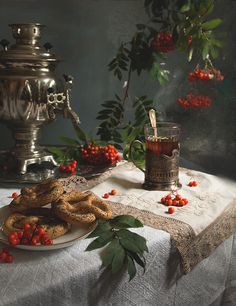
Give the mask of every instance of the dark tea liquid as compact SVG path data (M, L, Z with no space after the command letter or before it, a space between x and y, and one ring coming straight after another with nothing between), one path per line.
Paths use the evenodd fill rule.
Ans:
M155 158L156 154L157 156L160 154L164 154L168 156L171 156L174 149L179 149L179 142L174 138L158 138L155 140L146 140L146 154L150 156L149 157Z

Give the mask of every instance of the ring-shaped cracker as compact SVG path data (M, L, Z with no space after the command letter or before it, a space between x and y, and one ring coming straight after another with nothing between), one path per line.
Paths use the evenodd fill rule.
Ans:
M44 229L50 239L54 239L63 235L70 229L70 226L65 222L59 219L52 213L50 209L46 208L38 208L40 209L35 209L27 211L24 213L13 213L6 218L2 227L3 231L6 235L14 231L18 231L23 230L24 224L38 225Z
M62 219L70 223L91 223L98 218L106 219L110 219L112 215L112 210L106 202L101 200L96 197L90 192L80 193L75 191L68 193L61 196L55 204L54 202L52 206L56 215Z
M63 194L64 190L62 183L59 180L49 179L31 188L23 188L20 195L14 199L12 201L9 205L10 209L14 212L22 212L29 209L41 207L46 205L54 201L55 201Z

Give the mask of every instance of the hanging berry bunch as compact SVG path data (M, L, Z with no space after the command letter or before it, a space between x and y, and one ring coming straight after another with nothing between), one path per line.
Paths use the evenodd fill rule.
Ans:
M185 109L196 108L208 108L212 105L212 101L210 97L209 96L201 95L194 95L193 93L189 93L185 98L179 98L177 101L177 103Z
M176 48L175 47L173 40L172 33L168 32L159 32L151 41L151 47L154 51L162 53L167 53L172 51Z

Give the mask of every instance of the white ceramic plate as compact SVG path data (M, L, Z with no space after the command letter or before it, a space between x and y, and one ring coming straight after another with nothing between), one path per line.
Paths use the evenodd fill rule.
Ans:
M38 245L34 246L22 245L17 245L16 248L17 248L29 251L46 251L59 249L68 247L72 245L79 240L83 239L87 236L88 236L91 231L93 231L96 226L96 222L94 223L84 227L83 228L75 225L72 225L72 227L69 232L62 236L53 240L53 245ZM7 238L2 229L2 225L7 216L11 213L9 207L7 206L3 206L5 207L0 208L0 222L1 226L0 235L0 242L9 245Z

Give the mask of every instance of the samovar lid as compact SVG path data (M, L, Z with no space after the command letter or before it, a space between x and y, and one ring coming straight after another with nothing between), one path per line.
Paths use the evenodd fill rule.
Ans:
M50 50L52 47L50 43L44 44L44 48L39 46L38 43L41 37L41 31L45 26L39 23L27 23L23 24L20 24L12 24L8 25L12 28L12 34L16 41L16 43L8 48L9 42L4 39L0 41L1 46L2 45L4 50L0 51L0 61L13 61L11 62L18 61L16 62L23 61L49 61L49 62L53 61L57 61L61 60L54 54Z

